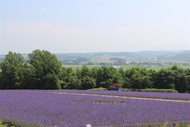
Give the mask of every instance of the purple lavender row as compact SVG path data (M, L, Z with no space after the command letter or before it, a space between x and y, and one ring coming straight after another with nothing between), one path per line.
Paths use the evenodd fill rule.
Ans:
M58 94L47 91L12 90L12 91L7 90L5 91L0 91L0 118L8 118L20 121L24 121L27 123L34 123L40 126L46 126L55 127L53 126L62 127L85 127L86 124L90 124L94 126L100 126L121 125L126 126L131 124L134 125L140 124L159 123L171 122L190 121L190 103L181 103L160 101L146 100L141 100L114 98L105 97L97 96L85 96L66 94Z
M169 99L184 100L190 100L190 94L186 93L166 93L150 92L134 92L118 91L101 91L85 90L58 90L58 92L62 92L75 93L93 94L111 95L122 96L137 97L153 98L160 98Z

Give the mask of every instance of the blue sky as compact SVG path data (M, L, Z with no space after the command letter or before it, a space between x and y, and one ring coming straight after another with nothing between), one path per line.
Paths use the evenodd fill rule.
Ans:
M88 52L116 52L154 50L190 50L190 0L0 0L0 23L1 21L0 28L0 54L8 53L8 51L12 51L20 53L29 53L36 49L40 49L47 50L53 53Z

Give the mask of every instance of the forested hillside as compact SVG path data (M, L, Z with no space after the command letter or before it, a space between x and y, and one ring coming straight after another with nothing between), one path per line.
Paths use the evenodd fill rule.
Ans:
M184 69L175 65L169 68L164 68L157 70L148 69L144 68L131 68L125 70L121 68L117 69L113 67L104 66L99 68L95 67L91 68L84 66L75 70L71 68L67 68L63 67L61 63L56 56L48 51L42 50L35 50L28 55L26 61L21 54L17 53L9 52L3 61L0 65L0 89L89 89L97 87L102 87L106 88L108 84L112 84L117 83L123 84L123 88L136 89L154 88L163 89L174 89L180 92L190 92L190 69Z

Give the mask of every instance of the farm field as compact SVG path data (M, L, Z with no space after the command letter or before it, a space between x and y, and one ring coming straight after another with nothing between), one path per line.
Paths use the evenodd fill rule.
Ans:
M156 125L160 124L165 125L172 125L180 123L186 123L188 126L190 119L190 94L158 93L120 92L118 91L105 91L63 90L0 90L0 120L13 122L13 123L27 127L31 126L36 127L84 127L88 124L90 124L94 127L126 127L131 126L152 125Z
M169 64L162 66L148 66L144 65L140 66L142 65L131 64L127 64L125 65L105 65L109 67L111 66L113 67L117 67L117 70L119 68L123 68L124 70L128 69L132 69L130 68L135 67L145 68L149 69L158 70L162 68L168 68L174 65L179 65L177 66L181 67L185 69L190 68L190 65L185 65L187 66L179 64L175 64L167 65ZM71 68L75 70L77 69L81 69L84 65L88 67L89 68L97 67L101 67L101 65L91 65L82 64L78 65L61 65L66 68Z

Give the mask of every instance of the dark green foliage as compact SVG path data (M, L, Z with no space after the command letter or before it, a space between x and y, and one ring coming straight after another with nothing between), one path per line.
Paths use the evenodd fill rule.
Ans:
M133 69L129 69L125 71L125 86L129 86L127 87L131 88L129 87L139 89L147 88L151 88L152 86L152 81L151 76L153 72L152 70L148 70L144 68L131 68Z
M76 76L67 76L64 80L64 82L62 84L62 88L67 89L79 89L81 84L80 80L79 79L78 80Z
M190 77L188 73L188 69L185 70L175 65L170 68L166 69L161 69L158 71L156 73L153 78L154 80L154 88L158 88L171 89L175 89L179 92L185 92L189 91L190 87L190 82L189 77Z
M3 79L1 69L0 71L0 89L4 88L2 87L4 86L2 81ZM1 63L0 62L0 64L1 64Z
M84 89L91 89L95 87L96 86L96 82L94 78L87 76L86 76L82 78L81 83L81 88Z
M159 92L172 93L178 93L178 91L173 89L141 89L140 92Z
M172 71L174 79L175 79L173 84L175 89L180 92L187 92L190 88L190 81L189 83L190 79L189 81L190 75L189 76L188 71L181 68L175 65L171 67L170 70L171 71Z
M80 76L82 76L78 78L80 78L88 76L92 76L91 75L90 69L86 66L85 65L81 68L80 72Z
M149 91L160 91L164 92L166 91L161 89L170 89L168 91L173 91L177 90L179 92L190 92L190 69L184 69L179 67L175 65L169 68L164 69L164 68L156 71L143 68L133 68L125 70L121 68L117 69L113 67L104 66L100 68L95 67L91 69L86 66L84 66L80 69L73 70L72 68L68 68L62 67L61 63L54 54L44 50L35 50L28 55L28 61L26 62L22 55L17 53L9 52L2 63L0 63L0 89L90 89L102 87L103 88L107 88L107 85L112 84L123 84L123 88L135 89ZM157 89L151 89L155 87Z
M81 84L80 88L83 89L90 89L95 87L96 85L96 80L95 80L97 76L97 69L95 68L90 69L86 66L84 65L81 69L77 69L76 72L76 74L78 78L81 82Z
M36 123L30 122L19 120L17 120L9 118L3 118L2 123L2 125L0 122L0 127L43 127L41 126Z
M15 89L26 88L26 84L30 74L31 70L30 66L28 66L28 65L25 61L21 54L13 53L14 52L9 52L7 56L6 54L5 60L0 64L1 70L1 75L0 73L1 81L0 88L3 89Z
M157 72L156 73L154 76L154 87L157 88L172 89L174 89L174 85L173 85L175 78L173 75L173 72L168 69L162 69Z
M34 75L32 76L33 80L33 84L32 88L37 89L60 89L61 87L59 83L59 75L61 74L61 70L62 66L60 62L58 60L56 56L47 51L43 50L34 50L33 52L28 55L29 59L29 64L34 67Z
M97 72L97 74L96 87L104 87L106 88L108 84L120 83L123 82L122 76L118 73L116 69L112 67L101 67L103 68L99 68Z
M100 91L104 91L108 89L101 87L97 87L99 88L87 89L90 90L94 90L97 91L95 90Z
M97 73L98 69L95 67L90 70L91 72L91 77L94 77L92 78L97 79Z
M76 70L75 72L72 68L64 68L63 66L61 76L60 78L61 82L61 87L64 89L79 89L81 84L81 82L78 78L76 74Z

